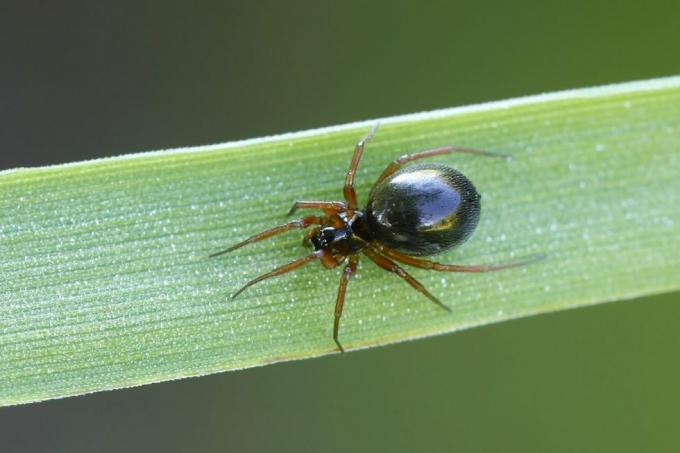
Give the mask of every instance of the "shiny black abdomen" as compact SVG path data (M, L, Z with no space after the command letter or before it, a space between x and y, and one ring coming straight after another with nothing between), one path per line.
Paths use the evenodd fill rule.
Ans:
M463 174L446 166L434 164L424 164L405 167L377 185L371 193L364 213L373 238L385 246L409 255L424 256L440 253L465 241L473 231L478 223L480 212L480 196L473 185Z

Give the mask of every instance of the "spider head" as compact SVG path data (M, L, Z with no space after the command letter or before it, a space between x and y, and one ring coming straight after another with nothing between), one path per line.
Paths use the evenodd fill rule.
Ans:
M314 246L315 250L330 249L335 241L338 230L332 227L326 227L319 230L311 239L312 243Z

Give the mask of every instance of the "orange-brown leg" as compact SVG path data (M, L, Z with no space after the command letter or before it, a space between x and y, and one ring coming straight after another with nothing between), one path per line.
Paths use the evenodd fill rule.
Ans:
M366 248L362 250L373 262L384 269L394 273L403 279L418 291L425 295L429 299L433 302L449 312L451 311L449 307L445 305L429 292L425 287L398 265L386 257L381 255L375 250L371 248Z
M334 319L333 338L340 351L344 353L344 349L338 340L339 324L343 309L346 290L349 280L356 272L357 264L359 260L359 255L351 255L348 263L345 267L342 274L335 305Z
M324 259L323 255L329 253L322 250L318 250L306 256L300 258L275 269L265 274L259 276L245 284L244 286L231 296L232 300L246 289L251 286L263 280L273 277L278 276L296 269L316 259Z
M458 146L446 146L444 147L428 150L412 154L406 154L395 160L388 165L378 179L374 185L374 187L382 181L390 176L401 168L405 163L425 158L452 153L462 153L473 154L481 156L507 159L511 156L498 153L468 147Z
M343 191L345 199L347 203L347 210L352 211L357 209L357 200L354 188L354 179L365 145L375 134L378 128L379 124L376 124L365 137L360 140L356 146L354 152L346 177Z
M302 242L303 246L307 246L311 245L311 239L320 229L320 227L317 227L310 230L304 235L303 240Z
M337 201L309 201L299 200L294 203L287 215L291 215L299 209L308 209L312 208L321 209L325 212L326 215L333 215L345 210L347 205L343 202Z
M510 263L491 265L466 265L444 264L416 258L403 254L382 246L374 246L382 254L405 264L424 269L428 269L437 271L454 272L465 272L472 273L496 271L523 266L545 258L543 255L536 256L523 260Z
M324 219L318 216L310 215L266 230L258 234L252 236L247 239L224 250L210 255L210 257L215 257L232 251L249 244L260 241L281 233L288 231L292 229L305 228L315 224L322 224Z

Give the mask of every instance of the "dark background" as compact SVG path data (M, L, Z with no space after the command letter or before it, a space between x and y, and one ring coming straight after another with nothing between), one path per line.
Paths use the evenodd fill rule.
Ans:
M0 11L0 169L66 162L140 151L204 144L563 89L678 74L680 67L680 1L505 2L493 1L369 2L109 2L1 2ZM213 451L677 451L680 368L678 364L680 297L672 294L510 322L452 335L355 353L17 407L0 409L0 444L4 452Z

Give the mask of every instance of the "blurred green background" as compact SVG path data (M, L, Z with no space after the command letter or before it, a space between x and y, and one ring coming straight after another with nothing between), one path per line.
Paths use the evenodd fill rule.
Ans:
M0 169L65 162L139 151L212 143L570 88L671 75L680 73L680 1L491 1L371 2L145 2L2 2L0 9ZM599 451L677 451L680 446L677 418L680 399L679 344L680 296L673 294L519 320L460 333L367 351L17 407L0 409L0 447L6 452L223 451ZM678 238L669 238L669 246L678 247Z

